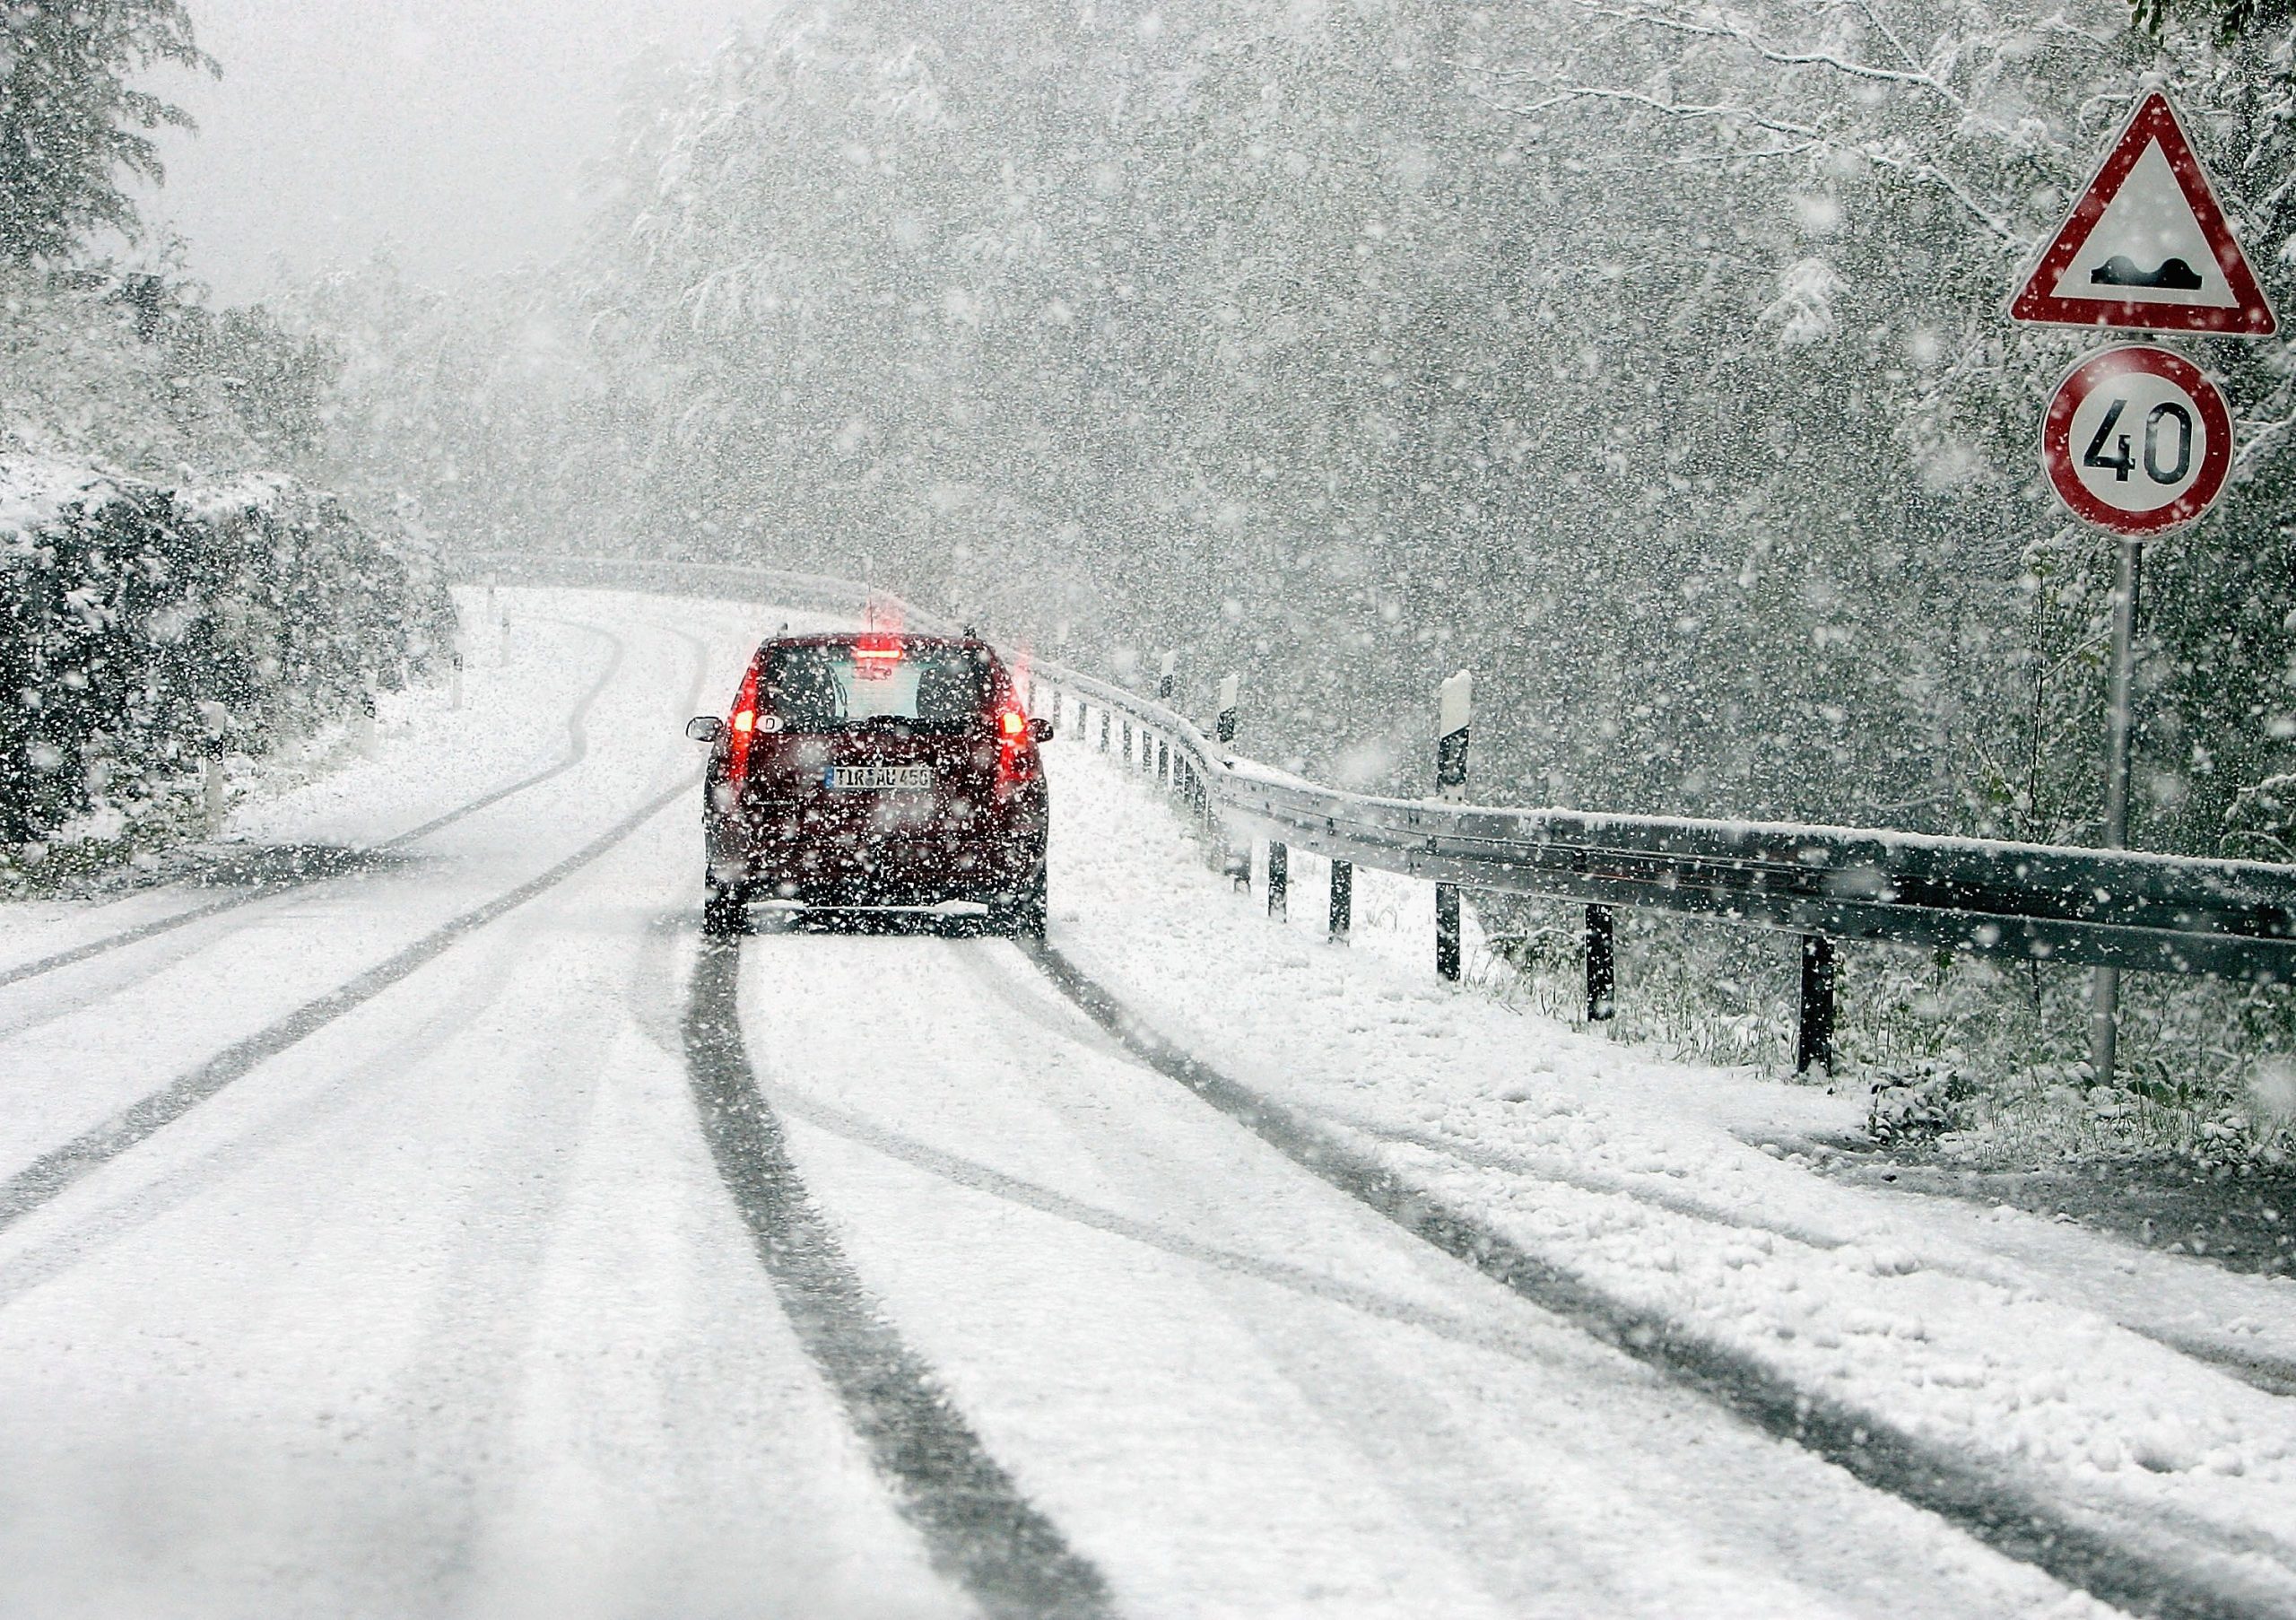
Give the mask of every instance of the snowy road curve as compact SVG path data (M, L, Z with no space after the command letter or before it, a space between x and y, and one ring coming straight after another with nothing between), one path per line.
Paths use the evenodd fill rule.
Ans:
M781 617L728 606L554 591L509 594L510 627L476 658L466 711L418 693L387 715L379 753L239 810L233 832L254 845L375 852L338 875L227 893L164 885L105 905L24 904L0 922L0 1614L52 1616L2070 1616L2109 1611L2002 1537L2009 1553L1796 1442L1570 1308L1428 1241L1371 1184L1421 1188L1632 1320L1677 1322L1784 1389L1867 1411L2130 1561L2090 1582L2140 1610L2269 1615L2294 1605L2285 1402L2165 1344L2182 1295L2056 1236L1958 1224L1826 1185L1741 1144L1722 1117L1757 1090L1643 1064L1449 989L1382 955L1377 893L1350 952L1269 924L1205 872L1144 789L1074 744L1054 745L1054 948L1039 960L1001 939L777 931L703 947L688 713L719 708L751 644ZM2260 1354L2296 1338L2278 1291L2228 1278L2196 1314L2237 1301ZM1175 1080L1182 1047L1230 1092Z

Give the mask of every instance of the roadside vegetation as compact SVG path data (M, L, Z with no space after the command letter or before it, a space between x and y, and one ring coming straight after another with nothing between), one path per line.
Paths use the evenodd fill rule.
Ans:
M2288 989L2135 973L2123 978L2121 1041L2112 1083L2099 1084L2088 1059L2088 979L2086 971L1844 942L1839 946L1836 1063L1832 1071L1797 1076L1793 1070L1799 966L1795 936L1645 912L1620 912L1616 928L1618 996L1612 1035L1685 1060L1854 1091L1867 1101L1867 1131L1877 1145L1911 1160L1991 1170L2118 1161L2210 1171L2275 1171L2296 1163L2296 1009ZM1475 901L1497 966L1484 988L1511 1004L1576 1023L1585 1017L1579 906L1484 894Z
M207 759L255 760L350 719L382 691L439 667L453 646L452 611L429 536L409 506L369 485L353 503L311 483L331 475L327 397L342 362L321 338L290 331L265 308L213 309L164 243L145 240L127 184L162 179L151 133L185 118L139 84L157 65L213 69L176 0L74 0L0 8L0 893L22 893L133 862L205 831L201 777Z

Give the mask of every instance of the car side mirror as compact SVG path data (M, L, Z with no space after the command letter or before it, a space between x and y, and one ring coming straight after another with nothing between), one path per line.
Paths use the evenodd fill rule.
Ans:
M714 744L725 735L725 722L717 717L702 716L690 719L685 728L685 735L693 741Z
M1056 730L1055 723L1052 719L1039 718L1031 719L1030 723L1030 734L1033 741L1039 743L1048 742L1053 739Z

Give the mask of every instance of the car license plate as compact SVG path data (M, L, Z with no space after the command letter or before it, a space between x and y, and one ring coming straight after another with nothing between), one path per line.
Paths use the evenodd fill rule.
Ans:
M934 770L929 764L893 765L832 766L826 786L837 791L929 790L934 787Z

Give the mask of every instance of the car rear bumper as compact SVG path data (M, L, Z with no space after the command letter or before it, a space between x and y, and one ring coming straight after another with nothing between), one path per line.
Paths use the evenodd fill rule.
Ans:
M1041 816L1020 813L962 829L917 827L862 831L819 824L797 812L769 810L735 818L710 814L707 827L711 875L721 884L740 885L760 899L789 899L811 904L923 906L1019 893L1031 886L1044 859L1044 823Z

